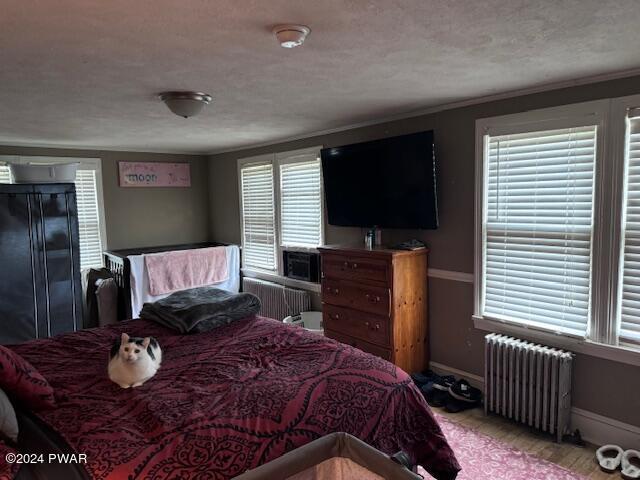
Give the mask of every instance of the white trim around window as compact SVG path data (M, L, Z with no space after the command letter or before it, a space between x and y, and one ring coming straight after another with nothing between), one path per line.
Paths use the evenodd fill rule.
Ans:
M513 335L582 353L640 366L640 351L636 345L619 344L620 305L626 197L625 193L628 127L627 111L640 106L640 95L615 99L609 99L477 120L476 125L475 234L474 295L474 323L476 328ZM589 272L589 298L585 331L574 330L569 334L560 327L519 320L516 315L506 316L488 314L485 309L485 293L487 260L485 248L488 200L488 139L504 135L542 134L550 130L583 126L596 126L595 168L593 172L592 209Z
M0 155L0 166L9 163L79 163L78 171L90 171L94 173L93 179L90 175L82 178L76 177L76 184L77 196L82 197L82 193L78 189L84 187L88 188L87 194L95 194L95 211L93 205L86 205L86 211L91 219L91 225L83 229L82 220L82 206L78 204L81 248L81 261L82 259L82 237L87 234L90 240L86 240L89 247L89 259L85 258L83 268L91 267L98 268L102 267L103 257L102 253L107 247L107 240L104 203L102 171L100 158L66 157L32 156ZM95 223L97 219L98 225L97 232L99 236L99 243L95 238ZM95 182L95 186L86 183L92 183L91 179Z
M243 250L243 272L252 272L276 278L282 278L283 273L282 256L283 250L308 251L316 251L316 247L324 244L325 222L324 200L320 159L320 152L322 145L293 151L281 152L239 159L237 163L238 183L240 201L241 235ZM283 241L282 222L283 211L281 185L281 167L298 163L302 164L307 163L317 161L320 169L320 199L319 230L315 230L319 235L319 244L314 246L309 243L303 244L294 243L285 245ZM244 198L243 183L243 170L249 167L271 165L272 214L274 229L274 262L270 264L265 260L261 266L247 258L247 224L244 213L245 205L249 198ZM300 237L310 238L313 234L307 234ZM307 195L313 192L304 191ZM317 197L314 193L314 198L317 203Z

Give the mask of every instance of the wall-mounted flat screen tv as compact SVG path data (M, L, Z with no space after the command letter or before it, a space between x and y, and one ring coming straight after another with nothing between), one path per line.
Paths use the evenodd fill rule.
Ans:
M434 139L433 131L423 132L350 145L322 149L321 154L328 222L332 225L345 226L415 229L436 229L438 225Z

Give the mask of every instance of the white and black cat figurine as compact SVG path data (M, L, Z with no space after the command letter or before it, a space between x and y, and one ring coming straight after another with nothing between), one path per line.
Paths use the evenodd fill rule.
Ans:
M139 337L130 337L126 333L122 333L121 338L115 341L110 353L110 360L108 366L108 373L111 380L123 388L138 387L155 375L161 364L162 354L159 344L153 337L137 338Z

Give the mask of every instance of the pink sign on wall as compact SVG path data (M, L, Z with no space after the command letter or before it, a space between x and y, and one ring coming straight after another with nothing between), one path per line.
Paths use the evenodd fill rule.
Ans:
M119 162L119 185L123 187L191 187L190 167L189 163L140 162Z

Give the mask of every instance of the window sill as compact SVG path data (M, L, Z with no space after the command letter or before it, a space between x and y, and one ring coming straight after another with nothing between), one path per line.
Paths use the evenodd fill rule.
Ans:
M286 286L305 290L317 293L321 293L321 285L318 283L309 282L285 277L274 272L264 271L256 269L246 268L242 268L241 271L243 276L265 280L280 284Z
M318 248L316 247L307 246L287 245L281 245L280 248L283 251L301 252L310 253L318 253Z
M602 344L581 338L524 326L505 321L474 315L474 327L480 330L516 336L522 339L545 344L550 346L569 350L573 352L636 366L640 366L640 351L627 347Z

